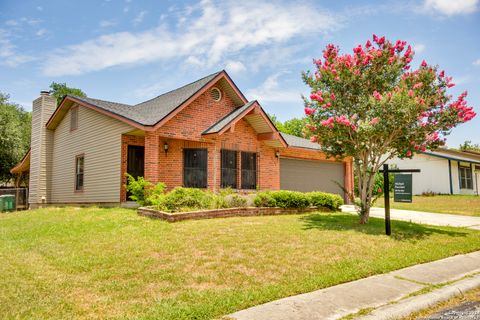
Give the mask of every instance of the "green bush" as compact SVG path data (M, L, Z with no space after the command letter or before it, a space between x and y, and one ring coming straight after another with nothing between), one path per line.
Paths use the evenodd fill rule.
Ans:
M328 208L332 210L338 210L341 205L343 205L344 202L341 196L335 194L320 192L310 192L306 194L309 199L310 204L311 206L320 207L324 207Z
M165 195L160 203L159 208L163 208L164 210L173 212L182 211L186 211L198 209L209 209L214 208L216 203L215 201L216 195L208 191L204 191L200 189L192 188L176 187L170 192Z
M146 194L148 189L151 189L154 185L142 177L138 177L138 179L136 179L128 173L126 174L127 180L126 190L131 194L129 198L135 201L142 206L151 204L147 201L148 196Z
M273 198L272 196L273 192L267 191L263 191L265 192L258 192L254 199L254 205L257 207L276 207L276 202Z
M225 202L226 208L233 208L246 207L247 205L247 198L241 196L237 194L229 194L223 198Z

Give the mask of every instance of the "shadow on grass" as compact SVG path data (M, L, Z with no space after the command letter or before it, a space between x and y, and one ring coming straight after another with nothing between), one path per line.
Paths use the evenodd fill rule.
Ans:
M385 235L385 224L383 219L374 218L370 218L368 225L363 225L359 224L359 217L354 215L346 214L312 214L298 218L304 223L304 230L312 229L342 231L354 231L372 235ZM453 237L465 237L468 233L459 231L445 230L440 227L437 228L408 222L391 220L392 232L391 238L399 241L410 240L420 240L434 234L438 234L447 235Z

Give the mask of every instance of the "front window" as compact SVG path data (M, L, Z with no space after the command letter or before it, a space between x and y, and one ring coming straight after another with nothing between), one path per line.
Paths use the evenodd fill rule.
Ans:
M230 187L236 189L237 187L237 152L230 150L221 150L221 187L224 188Z
M241 152L241 181L242 189L256 189L257 183L257 154L250 152Z
M461 189L473 189L472 169L469 167L459 166L460 186Z
M84 186L84 157L85 156L81 155L76 157L75 176L75 190L78 191L82 191Z
M207 166L208 164L207 149L184 149L184 176L183 178L185 187L202 188L207 188Z

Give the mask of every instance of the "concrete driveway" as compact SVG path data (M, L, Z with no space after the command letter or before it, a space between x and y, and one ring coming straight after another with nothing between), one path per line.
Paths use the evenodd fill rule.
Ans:
M391 220L398 220L430 225L441 226L466 227L473 229L480 230L480 217L476 217L437 213L395 209L391 209ZM370 217L383 218L385 217L384 208L371 208ZM342 212L357 214L353 205L345 205L341 207Z

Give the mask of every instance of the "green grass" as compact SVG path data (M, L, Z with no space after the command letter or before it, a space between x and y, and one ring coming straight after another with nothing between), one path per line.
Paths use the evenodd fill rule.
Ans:
M138 216L135 211L126 209L65 208L61 209L44 209L0 215L0 315L4 318L62 319L66 318L87 319L129 318L144 319L210 319L241 309L283 297L306 292L420 263L480 249L480 233L473 230L426 226L393 221L393 237L384 236L384 221L372 218L367 226L358 225L358 217L341 213L254 217L187 221L173 224Z
M392 198L390 202L392 208L399 209L422 211L431 212L452 214L472 216L480 216L480 196L449 195L438 195L434 196L414 196L411 203L405 203L393 202ZM376 201L375 206L382 207L384 206L384 198L380 198Z

